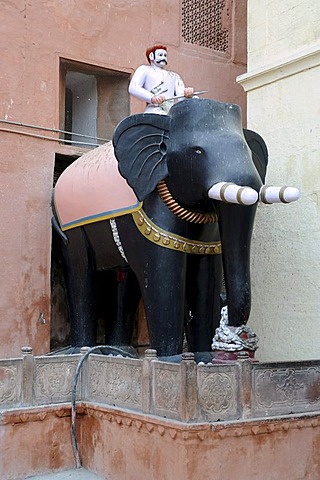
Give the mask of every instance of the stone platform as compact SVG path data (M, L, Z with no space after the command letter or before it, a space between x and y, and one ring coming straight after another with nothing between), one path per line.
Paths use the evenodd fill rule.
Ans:
M320 480L320 462L318 458L320 443L320 361L264 364L241 360L230 364L196 365L191 354L184 354L180 364L158 361L154 353L149 353L142 359L117 358L91 354L84 364L81 372L77 397L76 432L82 466L105 479L118 480L183 480L198 478L267 480L294 479ZM34 357L31 352L25 349L20 359L0 360L0 468L2 480L19 480L37 474L54 472L75 468L71 431L71 407L72 385L77 365L82 355Z

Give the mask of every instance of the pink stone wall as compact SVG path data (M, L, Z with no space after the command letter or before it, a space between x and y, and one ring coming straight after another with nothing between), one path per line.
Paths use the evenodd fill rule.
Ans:
M119 480L190 480L195 479L236 480L320 480L320 463L317 459L320 443L320 419L318 414L311 414L255 420L232 422L189 424L112 408L85 405L80 408L77 418L77 442L83 467L106 479ZM70 431L70 408L64 405L3 412L0 422L0 463L1 480L20 480L36 474L67 470L75 467Z
M43 407L31 409L24 409L4 412L1 418L0 427L0 476L1 480L22 480L32 475L70 469L75 466L70 433L70 408L65 406L57 406L53 407Z
M230 480L234 478L238 480L298 480L302 479L315 480L320 479L320 463L316 460L320 440L319 419L317 415L260 420L251 420L247 422L190 425L152 417L136 418L134 414L122 416L122 412L95 411L89 407L88 415L81 418L81 452L84 466L105 478L116 480L135 480L139 478L143 480L184 480L201 479Z
M80 0L76 2L61 0L27 1L14 0L2 3L1 9L0 86L0 120L7 120L58 129L60 112L59 73L60 57L129 73L145 61L144 52L147 47L157 42L166 43L169 48L169 68L179 72L187 84L208 91L207 97L238 103L245 109L245 95L234 79L246 70L246 0L230 2L230 34L231 48L228 55L216 54L213 50L184 42L181 35L181 4L173 0L132 2L128 0L103 2L92 0ZM0 160L1 227L0 234L0 328L1 334L0 357L19 356L21 346L31 346L35 354L47 353L50 347L50 291L51 213L50 204L55 154L76 155L80 150L49 140L23 135L22 132L56 138L58 134L7 124L0 122L1 145ZM138 102L132 102L132 112L142 111L142 105Z

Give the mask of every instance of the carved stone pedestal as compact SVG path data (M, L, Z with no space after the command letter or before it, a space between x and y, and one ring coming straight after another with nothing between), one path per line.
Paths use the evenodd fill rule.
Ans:
M218 364L196 365L191 353L184 354L180 364L158 361L155 351L148 351L143 359L118 358L92 354L84 361L77 392L76 438L83 467L109 480L186 480L197 479L280 480L320 480L319 448L320 444L320 361L261 364L247 359ZM74 376L81 355L33 357L31 349L24 349L21 358L0 360L0 480L22 480L32 475L73 468L75 464L71 430L71 395Z
M227 480L235 477L239 480L267 480L299 479L320 480L320 465L318 461L318 448L320 444L320 417L318 413L242 421L193 423L179 422L151 415L142 415L131 411L94 404L81 403L78 408L77 435L82 465L88 470L94 472L107 480L181 480L206 479ZM0 425L1 451L1 480L21 480L31 475L66 470L74 468L70 434L70 409L64 405L59 407L47 406L43 408L18 410L2 413Z

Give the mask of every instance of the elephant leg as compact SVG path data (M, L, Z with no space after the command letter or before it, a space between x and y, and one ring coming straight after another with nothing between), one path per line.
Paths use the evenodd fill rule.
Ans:
M218 212L222 248L223 266L225 280L228 310L228 315L229 325L236 327L247 323L250 314L251 304L250 258L250 249L253 226L256 209L256 205L249 207L225 205L221 203L217 206Z
M111 344L109 337L115 327L117 320L117 311L118 307L117 300L117 292L118 284L116 275L116 272L112 270L95 271L95 282L94 287L95 297L97 301L97 309L98 329L100 334L104 335L103 344Z
M67 298L71 329L71 343L73 347L90 346L95 345L96 339L96 324L95 320L96 314L96 304L93 293L94 278L93 271L93 265L84 231L80 228L76 228L68 232L68 244L62 246L62 260L65 273L65 282Z
M211 351L212 340L216 329L219 325L220 315L220 296L222 285L222 264L221 255L204 257L189 256L187 272L187 285L186 290L187 304L189 311L188 325L186 329L187 335L188 347L190 351L201 352L206 352Z
M116 275L117 289L116 296L117 302L116 321L112 323L107 321L106 324L106 343L110 345L131 345L137 310L141 296L140 288L135 275L131 269L119 269Z
M157 350L158 356L170 356L182 353L184 319L186 254L174 252L154 245L155 251L144 264L142 267L138 267L137 275L142 293L150 340L150 347Z
M186 260L187 254L164 248L150 241L143 237L130 218L120 217L117 221L118 229L124 251L130 265L138 280L143 299L150 340L150 347L157 350L159 356L169 356L178 354L182 352L184 317L185 293Z
M168 279L160 275L148 277L148 282L157 282L156 286L152 288L152 293L146 289L143 289L143 295L144 305L148 326L150 341L150 347L157 350L158 356L169 356L176 355L182 352L184 317L184 313L185 283L184 279L178 278L178 275L172 274L170 280L169 284Z

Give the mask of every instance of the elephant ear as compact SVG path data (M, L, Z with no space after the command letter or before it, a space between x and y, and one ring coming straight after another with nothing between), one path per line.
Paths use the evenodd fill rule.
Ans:
M252 152L253 161L263 182L265 181L266 174L268 161L268 152L267 147L263 139L259 134L255 132L250 130L244 129L244 135L247 142Z
M113 140L115 155L119 163L118 167L121 174L132 188L140 201L143 201L147 195L155 189L158 182L168 176L166 156L167 145L169 136L170 116L154 114L138 114L127 117L121 121L114 131Z

